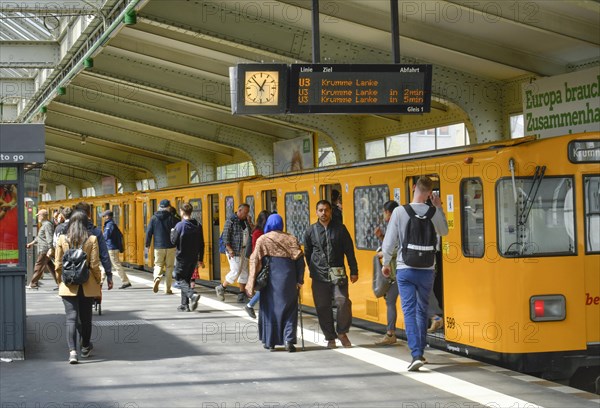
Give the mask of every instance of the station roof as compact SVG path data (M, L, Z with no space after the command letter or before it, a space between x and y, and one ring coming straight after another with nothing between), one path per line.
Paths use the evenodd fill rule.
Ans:
M363 117L319 116L235 116L231 114L228 68L242 62L310 62L312 58L311 39L311 0L283 0L262 2L162 0L54 0L45 7L35 0L0 1L0 76L4 121L28 122L45 121L49 164L44 173L49 183L94 184L98 178L109 174L121 179L152 177L169 163L186 160L199 170L209 163L221 164L251 159L256 163L267 159L273 142L359 124ZM591 0L514 2L443 0L400 2L400 50L403 62L427 63L452 70L475 80L506 83L528 77L552 76L600 63L600 3ZM320 2L321 56L322 63L392 63L389 0L339 0ZM124 25L121 18L132 10L137 10L136 24ZM370 115L370 120L386 122L399 120L392 115ZM92 68L83 70L83 60L93 56ZM67 89L64 95L57 94L59 86ZM445 109L439 103L433 109Z

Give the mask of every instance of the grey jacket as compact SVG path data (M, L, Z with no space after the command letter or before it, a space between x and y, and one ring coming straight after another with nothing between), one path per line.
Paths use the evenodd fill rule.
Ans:
M47 253L49 249L53 247L53 239L54 227L51 221L45 220L44 219L36 237L33 242L37 245L38 249L38 254Z

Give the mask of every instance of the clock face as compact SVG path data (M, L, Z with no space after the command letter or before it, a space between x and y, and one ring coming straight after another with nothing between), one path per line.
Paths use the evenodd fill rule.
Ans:
M278 106L278 87L279 73L276 71L247 71L245 74L244 90L245 94L245 106Z

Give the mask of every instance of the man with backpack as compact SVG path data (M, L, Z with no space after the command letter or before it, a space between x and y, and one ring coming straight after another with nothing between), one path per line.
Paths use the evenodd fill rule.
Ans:
M122 281L122 285L118 289L124 289L132 286L127 275L122 267L119 257L119 253L123 253L124 251L123 235L119 228L113 220L113 211L108 210L101 214L104 222L103 236L106 242L113 272L116 271Z
M152 216L147 229L145 247L149 249L151 245L154 236L154 277L153 292L157 293L163 274L166 278L165 287L165 294L172 294L171 286L172 284L172 273L174 268L175 258L175 246L171 241L170 237L171 229L175 227L177 221L173 216L170 210L170 200L164 199L160 201L158 211Z
M382 246L383 256L383 265L382 272L385 277L390 275L390 262L397 249L396 275L404 317L406 333L412 359L407 371L417 371L425 364L424 351L426 346L428 298L434 282L435 256L437 241L437 235L444 236L448 234L448 226L439 195L432 193L433 183L429 177L423 176L418 179L414 189L414 195L411 204L398 207L393 211ZM433 207L425 203L430 199Z
M180 212L182 220L176 224L175 228L171 230L171 242L176 245L176 256L177 262L175 268L175 273L177 281L181 290L181 303L177 310L182 312L196 310L200 296L191 287L191 281L195 269L206 267L203 261L205 245L202 226L196 219L192 218L193 207L190 203L186 203L181 206Z

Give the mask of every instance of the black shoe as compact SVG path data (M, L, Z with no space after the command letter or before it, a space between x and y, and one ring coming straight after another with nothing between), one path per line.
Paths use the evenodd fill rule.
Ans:
M123 285L118 288L120 289L124 289L128 288L132 286L131 283L127 283L123 284Z
M196 310L198 306L198 302L200 298L200 294L196 294L198 293L194 294L190 300L190 307L191 311L195 311Z
M254 309L248 305L246 305L245 304L244 309L247 313L252 319L256 319L256 315Z
M419 370L424 364L424 363L421 356L417 357L414 357L411 363L408 367L408 371L419 371Z
M286 342L285 347L286 351L287 351L291 353L296 352L296 349L295 345L289 342Z
M275 347L273 346L268 346L265 344L263 344L263 348L268 350L271 351L275 351Z
M249 300L248 299L244 292L240 293L239 292L237 299L238 303L245 303Z
M181 312L185 312L190 310L188 306L186 305L181 305L177 307L177 310Z

